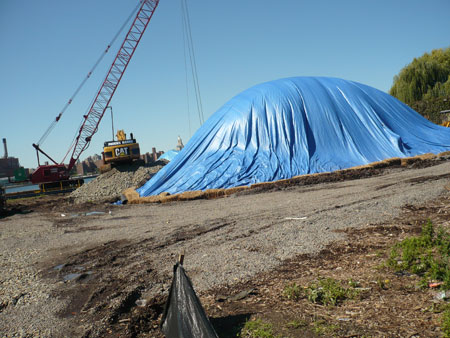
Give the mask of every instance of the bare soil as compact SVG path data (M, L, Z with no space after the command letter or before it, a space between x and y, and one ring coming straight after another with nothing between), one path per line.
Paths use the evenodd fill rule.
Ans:
M13 336L15 321L21 320L21 312L34 324L16 336L38 335L57 337L62 331L71 336L88 337L163 337L159 324L171 279L171 268L180 252L186 252L185 269L191 278L204 307L220 337L235 337L247 320L257 318L273 324L275 333L285 337L437 337L441 336L439 325L441 302L436 299L434 289L419 289L418 277L406 274L396 274L383 266L393 245L405 237L419 232L423 223L430 219L436 224L449 228L450 220L449 191L444 187L448 184L450 162L416 165L412 168L369 169L359 172L346 172L313 178L304 186L279 186L257 189L222 199L117 207L106 204L74 204L63 196L48 196L9 203L10 209L8 216L0 220L1 242L4 250L17 249L11 256L22 265L25 272L34 271L38 282L46 287L48 297L60 305L51 312L59 326L45 333L38 330L54 322L42 315L29 315L47 307L43 297L20 304L5 286L0 310L0 330L6 337ZM286 285L294 283L304 287L321 277L330 277L343 282L355 281L363 290L358 297L333 307L314 304L303 297L295 302L282 296ZM32 249L34 260L13 256L27 252ZM5 271L10 267L8 259L1 257ZM34 292L25 290L19 300ZM87 216L92 211L105 213ZM6 286L6 272L2 281Z
M223 337L233 337L249 318L259 318L273 324L275 332L285 337L316 337L323 336L350 337L440 337L440 318L443 302L436 299L437 292L434 288L424 289L419 287L420 277L406 273L395 273L384 265L394 244L408 236L420 234L422 226L429 220L450 230L450 196L445 196L418 206L406 205L401 214L390 222L371 226L365 229L348 229L343 231L348 235L345 241L332 244L317 254L309 255L300 255L287 261L274 271L260 275L252 281L229 288L219 288L205 294L203 303L214 324L224 331ZM286 286L294 283L306 287L319 278L331 278L345 283L350 281L357 284L362 291L357 298L348 300L338 306L326 306L314 304L303 297L299 300L288 300L283 293ZM217 297L217 295L236 295L243 290L251 290L250 294L242 300L232 301Z

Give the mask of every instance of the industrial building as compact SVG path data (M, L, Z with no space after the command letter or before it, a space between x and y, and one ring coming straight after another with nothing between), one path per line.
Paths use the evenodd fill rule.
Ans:
M14 175L14 171L20 168L19 159L14 157L9 157L8 154L7 143L6 138L3 138L4 154L4 155L0 160L0 178L3 177L13 177Z

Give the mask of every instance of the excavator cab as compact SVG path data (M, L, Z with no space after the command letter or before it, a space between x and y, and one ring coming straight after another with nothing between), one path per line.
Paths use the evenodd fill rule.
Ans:
M139 145L134 138L132 132L129 139L126 138L126 133L122 130L118 130L117 135L116 133L117 140L109 141L105 142L102 154L104 164L113 164L117 163L130 162L137 159L140 159L140 149Z

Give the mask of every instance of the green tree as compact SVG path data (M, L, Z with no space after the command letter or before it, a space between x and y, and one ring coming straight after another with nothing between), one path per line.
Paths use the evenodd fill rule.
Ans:
M398 75L395 76L393 85L390 90L390 94L396 97L400 100L408 104L427 98L446 96L450 95L450 46L449 48L433 50L430 54L426 53L419 58L415 58L411 63L403 68Z
M393 85L390 90L390 94L417 110L421 114L431 119L433 122L440 123L439 109L450 109L450 47L442 49L436 49L420 57L415 59L401 70L399 74L394 77Z

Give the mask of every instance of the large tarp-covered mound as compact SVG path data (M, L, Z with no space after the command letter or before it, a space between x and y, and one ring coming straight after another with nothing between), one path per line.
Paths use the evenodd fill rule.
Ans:
M173 194L187 191L226 188L284 179L303 174L332 171L370 163L393 157L407 157L431 152L436 153L450 150L450 129L433 124L406 105L389 95L367 85L335 78L319 77L294 77L269 82L254 86L234 97L211 116L176 157L143 186L137 190L142 197L167 192Z

